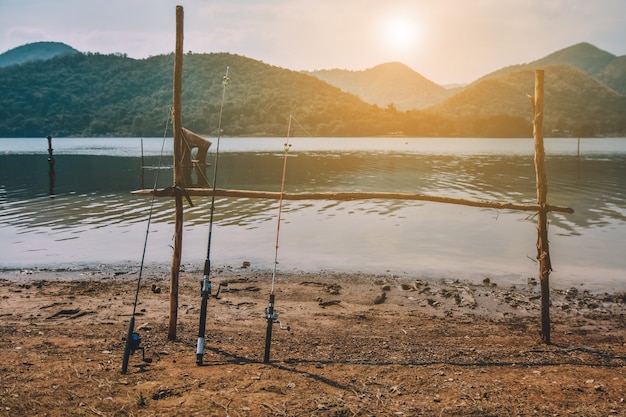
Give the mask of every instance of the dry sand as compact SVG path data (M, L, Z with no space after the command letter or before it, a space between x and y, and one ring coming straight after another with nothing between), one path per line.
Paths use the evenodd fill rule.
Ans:
M144 271L135 326L151 363L142 363L140 351L131 356L127 374L120 373L126 336L137 284L137 273L104 265L98 269L70 271L34 270L0 272L0 416L482 416L597 416L626 415L626 293L591 294L582 288L551 291L552 345L541 343L538 287L532 282L504 288L489 280L479 285L451 280L434 281L356 274L280 274L277 284L276 307L286 331L275 325L270 364L263 364L266 321L263 314L268 302L270 274L246 269L213 272L213 288L226 281L219 298L209 300L204 366L195 366L195 355L200 303L200 271L182 272L180 280L177 340L168 340L169 302L169 273L166 267Z

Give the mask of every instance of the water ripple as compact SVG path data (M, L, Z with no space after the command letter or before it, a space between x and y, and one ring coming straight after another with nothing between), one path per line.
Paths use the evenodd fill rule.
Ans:
M127 246L141 243L150 210L151 199L130 194L131 190L140 188L140 158L99 155L63 155L57 158L56 198L48 197L49 183L46 160L39 155L20 154L3 157L0 166L0 237L11 246L10 255L0 255L0 264L19 259L20 253L35 252L52 259L56 246L70 252L90 248L99 255L133 251ZM368 250L384 251L384 258L393 264L403 265L415 255L416 248L436 258L437 254L461 257L463 253L481 258L499 258L513 264L509 254L520 252L516 239L511 239L509 234L530 233L528 248L521 251L521 258L533 257L535 224L536 219L526 213L486 210L412 201L364 200L350 202L328 201L284 201L283 213L285 239L288 243L282 250L301 246L306 255L293 253L302 262L306 259L328 262L340 252L348 259L370 258ZM536 200L534 164L529 150L506 152L461 152L440 148L440 152L420 152L421 143L412 143L410 152L403 153L397 150L369 151L314 150L300 153L295 147L288 161L285 186L287 192L356 191L380 191L429 194L440 196L534 204ZM626 152L607 153L593 152L578 158L568 153L548 155L548 203L575 208L574 215L550 213L550 230L559 247L572 253L568 261L574 265L586 259L577 251L581 240L594 242L593 261L622 268L623 256L615 255L626 230ZM214 217L217 232L252 259L275 234L278 205L276 200L216 198ZM279 191L282 172L282 155L274 151L228 152L220 162L218 186L224 188ZM193 197L193 208L184 203L184 223L193 249L204 246L211 213L211 197ZM169 256L175 211L173 199L158 198L154 200L151 231L158 237L159 259ZM492 222L505 229L488 231L494 242L475 235ZM162 171L159 186L171 185L171 173ZM154 181L156 173L152 170L143 178L147 184ZM49 236L55 245L44 243ZM206 173L212 178L212 167Z

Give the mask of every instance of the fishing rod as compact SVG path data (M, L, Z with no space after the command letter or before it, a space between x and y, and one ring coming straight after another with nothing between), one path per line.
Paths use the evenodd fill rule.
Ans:
M212 237L215 202L217 180L219 151L221 134L221 127L226 88L229 84L230 80L228 75L229 71L229 67L227 65L225 74L223 78L223 85L221 102L218 123L218 128L215 159L213 177L213 187L210 211L209 230L207 248L207 256L204 264L203 277L201 288L201 303L199 327L196 354L196 365L200 367L203 363L206 324L206 318L208 299L212 296L211 291L211 283L210 279L211 263L210 258ZM214 297L218 298L219 292L219 286L218 290Z
M142 351L142 360L147 363L151 363L153 359L145 357L145 349L140 345L141 341L138 333L134 332L135 318L141 281L144 268L147 245L149 233L156 196L156 191L158 184L160 168L156 174L154 183L152 196L148 218L140 267L135 294L132 313L127 334L125 346L121 373L126 374L128 366L130 355L135 353L138 349ZM159 169L162 163L166 135L171 117L171 108L170 106L166 122L161 151L159 158ZM143 184L143 137L141 141L142 163L142 186Z
M266 336L265 343L264 363L269 363L270 359L270 353L273 324L278 323L281 330L289 330L289 327L283 327L281 322L278 320L279 314L274 310L275 304L275 285L278 260L279 239L281 218L282 214L283 200L287 162L287 157L289 150L292 146L289 142L291 127L292 116L290 114L287 136L287 140L284 145L283 168L281 183L281 187L278 212L275 251L274 265L271 283L271 289L269 297L269 304L265 311L265 316L267 320Z

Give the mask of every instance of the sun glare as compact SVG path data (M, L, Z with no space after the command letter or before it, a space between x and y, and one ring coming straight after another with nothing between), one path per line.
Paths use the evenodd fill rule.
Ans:
M386 40L390 47L401 49L413 47L417 43L418 31L415 22L404 16L398 16L388 20L384 28Z

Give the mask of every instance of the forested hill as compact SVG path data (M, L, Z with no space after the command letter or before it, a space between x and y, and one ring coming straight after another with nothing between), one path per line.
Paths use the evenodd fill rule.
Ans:
M0 125L0 137L40 136L46 134L57 136L162 136L172 101L173 55L163 55L137 61L120 55L79 54L71 56L62 56L42 63L30 63L0 69ZM382 133L376 126L376 117L384 117L383 112L321 81L302 74L270 66L244 57L228 54L187 54L184 59L183 80L183 125L201 134L214 134L217 130L222 91L222 79L228 66L231 81L225 96L222 126L225 135L285 135L290 112L314 134L331 135Z
M379 136L403 134L408 136L513 137L532 137L532 111L529 105L511 110L509 93L525 97L525 89L509 88L491 97L488 110L479 104L486 90L476 87L459 100L434 108L401 112L392 105L381 108L340 90L313 76L273 66L241 56L226 53L208 54L185 54L183 69L183 126L206 136L216 135L223 87L222 80L227 68L231 82L226 89L222 124L223 134L233 136L283 136L287 134L289 116L293 115L299 123L291 135L334 136ZM110 136L163 136L172 103L173 54L138 60L119 54L77 53L58 57L45 61L30 62L0 68L0 137L82 136L87 137ZM603 100L592 100L599 106L592 119L587 118L585 102L603 89L592 85L580 103L569 103L567 117L563 116L561 108L554 108L546 123L545 132L555 129L574 131L584 124L586 134L625 134L626 97L619 95L604 108ZM560 85L563 90L576 89L576 85ZM549 92L560 97L563 91Z
M34 61L44 61L59 56L79 53L80 52L70 46L60 42L35 42L14 48L1 54L0 55L0 67L2 67Z
M455 136L463 123L420 112L399 113L393 107L382 109L311 76L277 67L237 55L220 53L216 54L185 54L183 68L183 125L199 134L216 135L223 87L222 80L227 68L231 82L226 89L222 124L223 134L235 136L283 136L287 134L289 116L293 115L303 129L291 131L293 135L332 136L381 136L400 133L415 136ZM121 55L106 55L89 53L58 57L47 61L0 68L0 137L81 136L163 136L172 101L173 54L137 60ZM482 136L482 131L461 130L461 135ZM520 123L526 126L517 135L528 136L531 132L529 123Z

